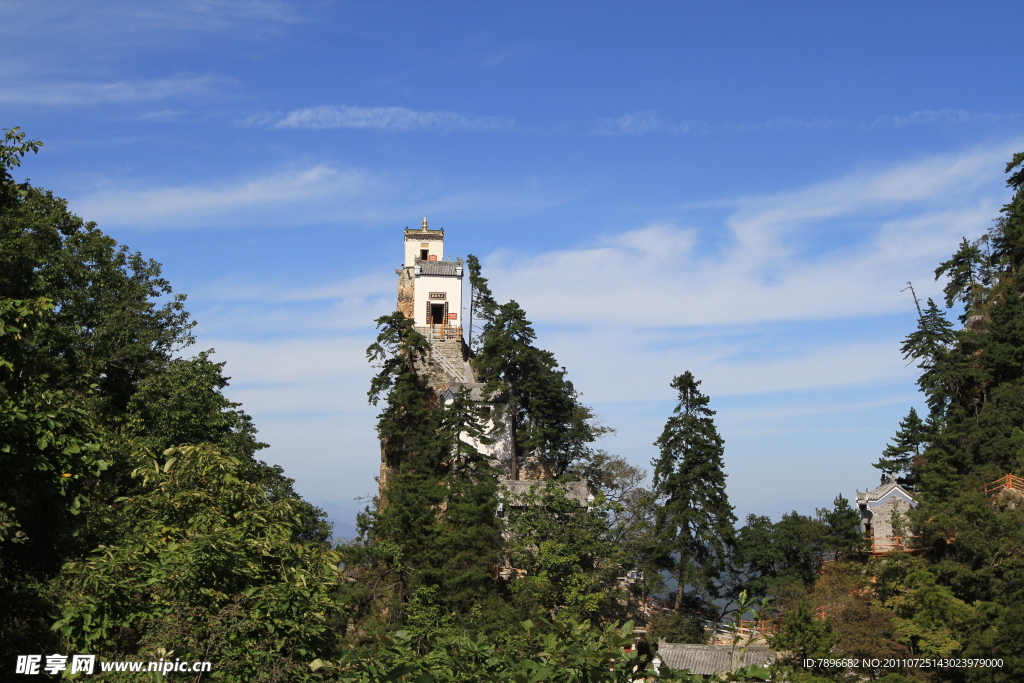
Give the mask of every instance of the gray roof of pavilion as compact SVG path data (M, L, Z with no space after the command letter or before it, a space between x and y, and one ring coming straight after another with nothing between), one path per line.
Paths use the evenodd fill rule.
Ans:
M856 491L856 500L859 505L866 505L869 507L874 507L894 495L901 497L910 503L914 507L918 506L912 494L894 481L890 481L871 491L864 492Z
M463 271L463 263L461 261L441 261L417 260L415 263L418 275L435 276L460 276Z
M726 645L713 645L679 644L659 641L658 655L662 661L674 669L680 670L687 669L693 674L704 675L712 675L735 670L751 664L765 667L776 659L776 653L771 647L755 646L743 648Z

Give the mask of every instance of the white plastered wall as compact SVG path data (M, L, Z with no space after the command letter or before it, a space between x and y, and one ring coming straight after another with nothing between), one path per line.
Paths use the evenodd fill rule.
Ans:
M427 318L427 302L434 303L448 303L448 312L457 314L455 318L446 321L446 325L457 326L462 325L462 278L458 276L433 276L419 275L414 278L414 324L418 327L428 326L429 322ZM444 294L444 298L431 298L430 293L439 294Z
M429 260L444 261L444 242L443 238L437 239L438 232L429 232L421 235L416 233L411 232L405 234L404 252L404 266L413 266L417 260L420 260L421 250L425 248L428 252L428 257L437 257Z

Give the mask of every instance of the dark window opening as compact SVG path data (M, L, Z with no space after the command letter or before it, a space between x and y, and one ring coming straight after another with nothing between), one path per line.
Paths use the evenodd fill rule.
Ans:
M421 249L420 252L420 260L428 260L428 250L426 249Z

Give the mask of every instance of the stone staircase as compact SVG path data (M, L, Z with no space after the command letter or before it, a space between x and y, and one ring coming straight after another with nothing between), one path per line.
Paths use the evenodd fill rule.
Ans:
M416 327L417 331L424 335L431 343L431 359L433 367L430 372L432 384L471 383L475 381L474 374L464 352L464 343L460 333L456 336L445 332L440 328Z

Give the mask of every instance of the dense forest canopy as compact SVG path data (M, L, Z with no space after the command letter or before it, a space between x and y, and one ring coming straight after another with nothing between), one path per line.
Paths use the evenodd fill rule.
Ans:
M42 144L11 128L0 146L0 612L2 666L30 653L86 653L110 660L177 658L215 664L195 681L628 681L641 677L699 681L685 672L651 668L658 640L707 643L707 625L726 616L757 617L780 657L771 672L752 666L727 675L733 680L773 680L1007 681L1023 679L1024 499L1013 483L1024 469L1024 153L1006 166L1013 196L987 234L964 242L934 273L946 281L944 306L926 300L902 350L919 368L926 415L912 408L876 464L885 478L901 484L920 504L898 523L908 551L872 557L860 530L860 515L841 494L830 508L772 519L752 515L737 529L723 471L726 448L698 379L685 370L670 382L679 399L658 440L649 488L646 472L594 445L608 430L584 404L554 355L537 347L537 335L519 304L496 302L476 258L468 258L473 307L472 362L490 401L503 407L492 416L463 393L444 401L422 376L430 345L400 312L382 317L368 355L377 371L370 388L387 470L379 496L360 518L360 539L336 546L322 512L301 499L281 469L258 460L261 444L251 417L222 394L229 379L208 350L192 353L194 324L156 262L131 251L70 211L66 201L13 175ZM545 479L517 497L502 488L495 465L474 446L500 436L510 439L513 474L529 465ZM868 659L1002 658L999 668L879 666ZM805 657L859 659L858 667L806 668ZM590 493L585 503L569 494L575 485Z

